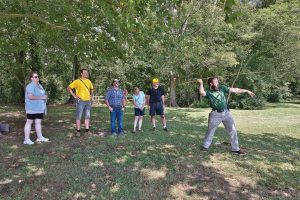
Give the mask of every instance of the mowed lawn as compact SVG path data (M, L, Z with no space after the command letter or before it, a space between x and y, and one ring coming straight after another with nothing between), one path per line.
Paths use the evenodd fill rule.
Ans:
M25 121L24 109L20 106L0 106L0 123L9 123L12 132L0 135L0 199L123 199L127 200L138 199L282 199L300 199L300 104L286 104L270 104L263 110L231 110L236 121L241 147L247 151L247 155L241 156L231 154L228 136L223 126L218 127L209 153L202 152L200 147L207 128L207 119L210 109L175 109L167 108L167 116L169 132L164 133L159 119L157 131L152 132L149 115L145 116L143 127L143 131L136 134L131 133L133 121L133 108L127 108L124 119L124 128L127 136L114 138L109 135L109 113L107 107L94 107L92 111L92 130L96 135L85 135L79 138L74 137L74 107L69 105L48 106L48 114L42 122L44 135L49 138L52 142L27 146L23 145L23 128ZM30 138L36 139L35 131Z

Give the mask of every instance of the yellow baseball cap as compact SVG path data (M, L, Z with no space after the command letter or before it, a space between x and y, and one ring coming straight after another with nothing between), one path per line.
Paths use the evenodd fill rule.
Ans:
M156 78L155 78L151 81L154 83L158 83L160 81Z

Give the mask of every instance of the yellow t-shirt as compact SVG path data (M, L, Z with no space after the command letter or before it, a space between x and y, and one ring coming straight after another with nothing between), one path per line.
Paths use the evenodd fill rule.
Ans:
M76 91L76 95L80 97L82 101L89 101L91 99L90 95L90 91L93 90L93 86L90 80L88 79L80 79L82 80L76 79L78 80L74 80L69 86L71 89L75 89Z

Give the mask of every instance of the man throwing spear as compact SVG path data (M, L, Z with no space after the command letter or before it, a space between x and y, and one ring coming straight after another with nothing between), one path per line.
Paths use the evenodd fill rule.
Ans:
M246 153L239 148L237 132L235 125L234 120L230 112L229 112L227 103L225 95L227 95L230 93L234 93L238 94L243 93L248 93L252 97L256 95L248 90L237 88L230 88L224 85L219 85L219 81L217 77L210 77L208 80L209 90L207 91L204 90L203 83L202 79L198 79L200 95L208 98L212 110L209 115L208 126L208 130L203 143L202 148L203 151L208 151L212 141L213 136L218 126L222 122L226 130L230 134L231 148L232 153L240 154L241 155Z

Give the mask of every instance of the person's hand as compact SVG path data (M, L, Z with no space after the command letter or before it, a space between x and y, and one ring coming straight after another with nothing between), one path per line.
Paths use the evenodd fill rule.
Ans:
M108 107L110 112L114 111L113 110L113 108L109 106L110 107Z
M149 104L147 107L148 110L150 110Z
M252 92L248 90L247 92L249 96L250 95L251 97L255 96L255 93Z
M125 111L125 107L122 107L121 111L122 110L123 113Z
M80 100L80 97L76 95L74 95L74 99L76 100Z
M202 79L197 79L197 81L199 84L203 84L203 83Z

